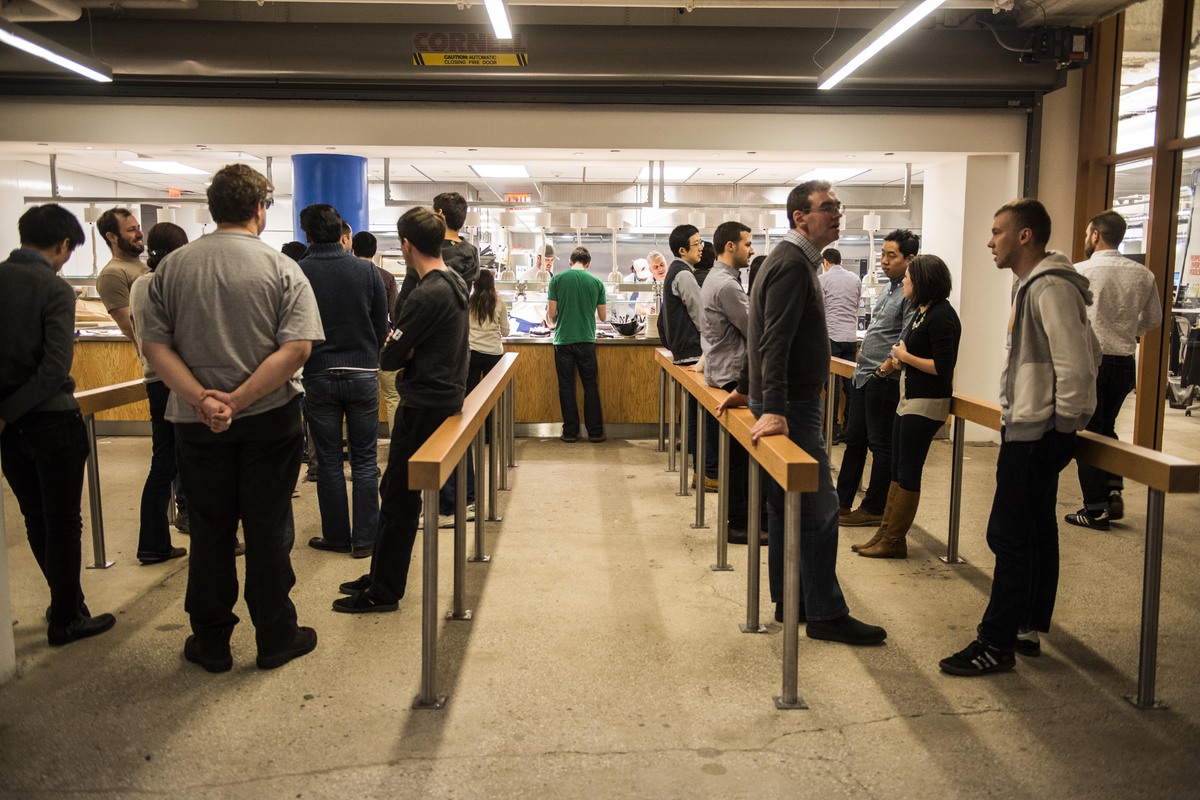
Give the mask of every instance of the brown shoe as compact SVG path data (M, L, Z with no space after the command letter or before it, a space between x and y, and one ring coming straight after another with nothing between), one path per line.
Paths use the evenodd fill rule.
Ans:
M845 515L839 515L839 525L846 527L870 527L880 525L884 519L883 513L873 513L860 506L849 514Z
M265 654L261 653L257 656L256 663L259 668L264 670L277 668L298 657L305 655L314 650L317 645L317 633L312 627L299 626L296 631L293 641L282 649L272 654Z
M896 492L899 487L898 482L892 482L890 485L882 522L872 538L864 543L851 545L851 551L858 552L866 548L872 547L879 543L884 536L888 535L889 522L893 510ZM842 521L842 516L839 514L839 524L847 524Z
M714 493L718 491L719 487L718 479L705 476L704 479L704 492ZM693 474L691 485L691 489L695 489L697 485L696 476L697 475Z
M202 639L193 634L186 638L183 654L186 660L199 665L210 673L219 673L231 670L233 664L230 645L228 637L206 638Z
M888 558L903 559L907 558L907 550L906 537L915 517L920 498L920 492L911 492L897 487L887 532L875 545L858 549L858 555L869 558Z

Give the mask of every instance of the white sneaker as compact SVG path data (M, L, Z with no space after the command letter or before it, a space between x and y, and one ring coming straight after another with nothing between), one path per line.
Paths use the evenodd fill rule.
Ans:
M448 515L438 514L438 528L443 529L453 528L455 524L455 518L453 514Z

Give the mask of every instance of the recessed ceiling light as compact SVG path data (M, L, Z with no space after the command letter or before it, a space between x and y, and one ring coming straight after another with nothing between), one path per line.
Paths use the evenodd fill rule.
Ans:
M439 155L444 155L448 152L444 150L438 150L437 153Z
M573 156L582 156L585 154L582 152L575 152L574 151Z
M622 152L618 149L614 149L610 150L610 153L618 153Z
M477 152L477 148L468 148L468 152Z
M527 169L522 165L472 165L472 168L479 177L486 178L508 178L529 177Z
M160 161L152 159L133 159L123 161L124 164L162 174L177 175L210 175L210 172L173 161Z
M849 154L845 156L848 159L856 159L858 155L853 154Z
M846 180L869 171L864 168L815 168L794 179L800 182L811 180L822 180L829 181L834 183Z

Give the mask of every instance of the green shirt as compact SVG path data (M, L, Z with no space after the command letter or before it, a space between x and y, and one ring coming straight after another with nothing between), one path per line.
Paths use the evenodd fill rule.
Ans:
M583 269L570 269L552 276L548 289L548 299L557 303L553 343L559 345L595 342L596 324L596 307L606 304L605 287L601 280Z

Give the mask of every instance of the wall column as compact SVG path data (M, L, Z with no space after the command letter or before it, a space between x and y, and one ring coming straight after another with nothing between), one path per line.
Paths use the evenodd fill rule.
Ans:
M369 228L369 206L367 176L367 158L358 156L333 154L292 155L293 175L293 227L296 240L302 242L307 241L299 222L299 212L310 204L323 203L333 206L356 233Z

